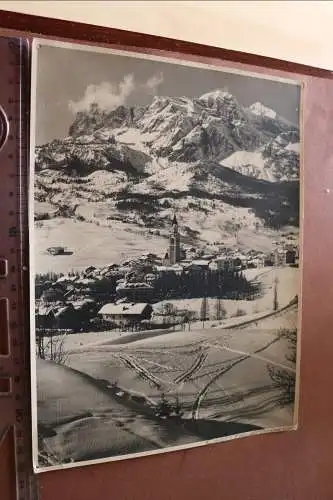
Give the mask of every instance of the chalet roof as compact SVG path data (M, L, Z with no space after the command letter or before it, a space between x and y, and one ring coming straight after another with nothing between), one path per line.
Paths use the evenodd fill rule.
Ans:
M277 248L276 250L275 248L275 253L278 254L284 255L286 252L286 250L282 248Z
M193 260L192 263L195 266L205 267L209 265L209 261L203 260Z
M173 265L155 266L154 270L157 272L172 272L181 271L183 270L183 266L176 264Z
M37 315L42 316L47 316L51 313L54 317L58 317L60 316L64 313L70 310L74 310L72 305L49 305L41 304L37 307L36 311Z
M78 278L77 276L71 276L65 275L57 279L56 283L60 283L73 282L79 279Z
M206 254L202 255L200 260L204 260L205 261L214 259L215 256L212 254Z
M138 315L142 314L148 305L147 303L140 303L130 304L126 303L122 304L116 304L110 303L104 305L97 314L117 315Z
M95 280L91 278L80 278L75 282L78 284L87 285L95 283L96 280Z
M168 266L155 266L154 270L155 269L157 272L170 271L171 273L172 269Z
M51 306L42 304L36 308L36 314L40 316L48 316L51 312L53 315L53 309L55 309Z
M57 318L62 316L62 314L67 313L65 312L72 311L74 309L73 306L67 305L62 307L61 307L55 310L54 312L54 316Z
M93 299L89 299L87 298L85 299L77 300L74 302L72 302L73 307L78 310L86 306L90 306L95 304L95 302Z
M150 285L144 282L132 282L134 283L128 282L119 282L118 286L115 288L120 289L150 289L150 290L154 288Z
M175 264L171 266L171 268L174 272L178 272L178 273L183 271L184 270L184 266L183 266L179 264Z

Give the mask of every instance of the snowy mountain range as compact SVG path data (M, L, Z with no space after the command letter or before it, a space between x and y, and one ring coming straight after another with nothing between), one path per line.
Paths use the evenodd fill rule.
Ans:
M186 97L155 97L150 105L132 107L120 106L111 111L106 111L93 104L87 111L79 112L70 128L68 137L35 148L35 182L36 218L41 220L47 211L49 217L58 215L96 220L107 219L130 220L136 224L151 227L163 227L166 223L171 209L180 213L180 218L190 234L200 234L199 218L204 223L211 216L222 233L231 223L247 227L263 226L278 229L288 225L298 226L299 152L299 128L259 102L245 108L228 92L217 90L193 99Z

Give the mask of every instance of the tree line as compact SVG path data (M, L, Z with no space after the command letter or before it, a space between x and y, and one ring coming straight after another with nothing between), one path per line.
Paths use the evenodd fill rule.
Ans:
M261 292L260 284L250 282L246 279L241 271L225 270L219 271L202 271L177 274L173 273L161 275L154 283L155 295L156 300L161 300L185 298L198 298L203 297L212 298L216 297L220 298L252 300L258 297Z

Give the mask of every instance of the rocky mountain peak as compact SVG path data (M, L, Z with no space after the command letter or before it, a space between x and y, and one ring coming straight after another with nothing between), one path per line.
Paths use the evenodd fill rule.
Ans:
M276 119L277 117L277 113L273 110L260 102L256 102L251 105L250 105L248 109L254 114L260 116L265 116L272 119Z
M186 225L189 237L193 236L192 226L197 228L197 218L205 213L220 219L219 229L233 220L241 210L246 224L267 224L275 228L297 222L297 194L299 174L299 129L274 112L268 113L259 102L246 110L228 91L216 90L198 98L180 97L155 97L149 105L131 107L123 105L111 110L104 110L96 105L78 113L70 129L70 136L36 148L35 161L36 180L35 199L40 208L37 217L40 222L45 216L45 206L54 208L56 215L73 206L73 213L82 220L108 223L110 219L153 228L163 227L165 223L165 208L179 209L190 220Z
M74 121L70 127L69 131L69 135L73 137L77 137L81 135L89 135L102 128L107 129L114 129L125 126L129 127L135 125L136 121L141 118L142 114L146 111L146 107L144 106L128 107L124 105L121 105L109 111L101 109L97 104L92 104L88 110L79 112L77 113Z
M232 94L227 91L221 89L217 89L215 90L204 94L199 97L199 101L203 102L209 107L213 107L217 105L218 102L228 104L237 102L235 98Z
M287 179L290 171L292 180L297 176L298 164L297 144L299 140L299 129L260 102L256 102L248 108L244 108L230 92L223 89L218 89L201 95L199 98L158 96L154 97L149 105L132 107L121 105L111 110L103 110L96 104L92 104L88 110L77 113L69 132L69 137L60 144L42 147L38 152L37 158L38 169L49 168L62 169L67 163L71 166L75 157L75 171L86 172L101 168L111 171L115 169L141 171L149 171L151 162L166 161L170 164L177 162L188 164L209 161L225 165L241 173L266 179ZM230 156L238 152L247 154L238 156ZM78 169L78 157L81 162Z

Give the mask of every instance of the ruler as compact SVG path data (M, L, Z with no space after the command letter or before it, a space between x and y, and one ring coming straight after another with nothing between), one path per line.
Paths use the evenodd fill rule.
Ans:
M29 71L29 49L27 40L20 38L0 38L0 229L0 418L0 453L9 453L8 463L12 463L13 472L10 484L10 499L29 500L34 497L32 487L30 403L30 349L29 345L28 244L28 163L30 83Z

